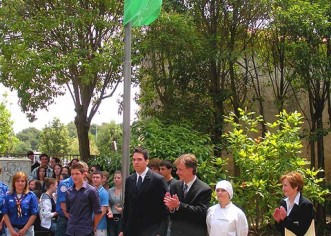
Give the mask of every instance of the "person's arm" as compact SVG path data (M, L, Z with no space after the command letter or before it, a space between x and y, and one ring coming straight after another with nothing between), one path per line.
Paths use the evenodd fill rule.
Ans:
M93 219L94 227L94 231L96 230L98 225L100 221L107 211L108 203L108 194L102 194L100 197L95 188L92 188L90 192L89 190L89 199L92 204L92 207L94 215L94 221ZM104 209L102 209L101 204L105 205ZM101 202L102 200L102 204Z
M101 218L106 215L108 210L108 206L102 206L101 209Z
M69 220L70 216L70 203L68 193L67 191L65 194L65 202L61 202L60 205L63 212L67 219L68 218Z
M97 214L94 214L94 225L93 223L94 227L94 232L96 230L99 223L102 218L103 214L101 213Z
M9 231L12 236L19 236L17 232L15 231L11 223L8 215L6 214L4 214L3 217L4 222L6 225Z
M65 202L61 202L60 205L62 211L65 217L69 219L69 215L70 216L67 210L66 203Z
M237 219L238 221L236 225L237 225L237 235L240 236L247 236L248 234L248 224L247 219L244 213L245 212L240 211L240 213L238 215L238 219Z
M211 214L212 208L209 208L207 212L206 222L208 234L209 236L211 228L212 212Z
M113 219L113 214L111 210L111 208L109 205L107 208L107 213L108 211L107 216L107 217L111 219L112 217Z

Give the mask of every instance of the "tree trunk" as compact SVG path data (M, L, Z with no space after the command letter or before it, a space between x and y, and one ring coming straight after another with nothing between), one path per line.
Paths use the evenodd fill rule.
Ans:
M75 124L76 126L79 143L79 151L81 158L82 161L87 162L89 162L88 161L90 157L90 146L88 132L89 134L89 128L90 126L87 120L87 119L86 115L82 112L78 112L77 110L77 114L75 118Z

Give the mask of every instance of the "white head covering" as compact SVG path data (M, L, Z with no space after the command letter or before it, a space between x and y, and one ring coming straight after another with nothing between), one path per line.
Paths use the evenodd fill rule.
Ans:
M225 180L221 180L223 181L219 181L217 184L215 189L223 189L227 191L229 194L231 200L233 196L233 190L232 186L230 182Z

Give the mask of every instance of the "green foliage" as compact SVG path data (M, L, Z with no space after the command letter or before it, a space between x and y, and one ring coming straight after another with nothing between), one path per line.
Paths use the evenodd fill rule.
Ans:
M4 102L1 102L0 105L0 152L3 156L3 154L11 153L13 150L15 145L18 141L18 140L15 136L14 131L12 125L13 125L13 121L11 119L11 115L7 108L6 107Z
M94 131L95 134L96 144L99 151L99 154L90 160L89 164L93 165L97 165L101 166L105 170L106 170L111 174L115 172L116 170L120 170L121 168L122 134L122 129L120 125L114 122L109 123L105 123L99 126L95 125ZM116 150L114 149L116 144Z
M77 138L78 134L77 136L77 130L75 125L74 122L69 122L67 125L67 127L70 139L71 138Z
M254 230L258 231L269 223L272 217L272 211L277 207L282 196L281 187L279 180L280 176L289 171L299 171L304 174L306 183L303 194L315 202L322 202L327 192L318 185L321 180L316 178L317 173L322 170L314 171L307 169L308 163L305 159L300 157L302 146L300 138L300 126L302 123L302 117L300 113L296 112L289 114L284 111L277 115L277 120L272 123L267 123L268 131L264 137L259 137L259 132L258 125L263 120L261 116L255 116L255 112L249 112L239 109L240 117L236 117L232 112L225 120L229 126L230 131L223 135L228 140L228 148L232 155L235 162L240 169L240 176L233 179L236 191L236 196L234 201L243 208Z
M205 38L194 23L194 19L188 14L183 14L162 12L157 21L153 23L138 46L139 51L145 56L148 63L143 65L140 78L141 86L141 93L138 102L142 108L140 112L141 116L152 116L164 122L184 123L188 120L193 125L195 129L202 132L207 130L212 122L213 116L210 107L210 100L207 96L209 83L207 75L209 74L208 68L205 63L208 45Z
M121 81L123 52L122 25L123 1L112 0L106 1L56 1L50 2L46 1L30 0L24 1L14 0L12 1L2 1L0 11L1 18L0 33L0 47L1 51L0 60L0 80L5 86L17 91L21 108L31 121L36 119L35 112L40 109L46 109L54 102L56 97L62 95L66 92L71 94L76 113L75 120L79 141L79 149L81 157L86 159L90 156L88 131L92 120L98 109L103 99L111 97Z
M213 146L208 135L203 134L192 129L189 125L181 124L176 125L174 124L163 124L159 119L152 118L139 121L132 125L132 135L131 146L133 147L141 145L149 150L150 158L169 159L173 161L182 154L187 153L192 153L198 158L198 175L201 179L210 184L214 184L220 177L224 178L226 173L224 166L226 162L220 158L218 158L213 156Z
M71 153L70 146L71 141L69 137L67 127L63 124L62 124L58 118L54 118L52 122L48 122L50 123L44 127L40 135L40 151L46 153L50 155L58 155Z
M30 150L38 150L39 144L39 136L41 131L33 127L29 127L29 128L24 129L18 133L16 135L19 141L15 148L15 153L25 153Z

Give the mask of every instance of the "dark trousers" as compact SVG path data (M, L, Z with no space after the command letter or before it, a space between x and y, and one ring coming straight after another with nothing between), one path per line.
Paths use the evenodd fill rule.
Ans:
M107 220L108 236L118 236L120 232L121 224L121 215L114 215L114 217L110 219L108 217Z
M66 235L67 225L68 220L67 218L63 216L59 216L57 220L57 226L55 234L57 236L62 236Z

